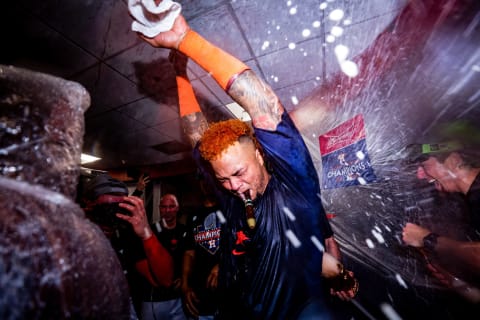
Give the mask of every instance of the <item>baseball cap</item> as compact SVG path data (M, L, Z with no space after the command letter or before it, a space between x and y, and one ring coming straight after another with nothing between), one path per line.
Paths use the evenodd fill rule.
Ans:
M427 160L430 156L438 156L462 149L463 145L455 141L450 142L446 142L417 144L411 144L406 146L402 152L404 155L403 157L406 162L411 164L416 163L420 163Z
M114 178L107 174L101 174L92 178L86 185L85 190L87 198L93 200L104 194L121 194L128 195L128 189L126 184Z

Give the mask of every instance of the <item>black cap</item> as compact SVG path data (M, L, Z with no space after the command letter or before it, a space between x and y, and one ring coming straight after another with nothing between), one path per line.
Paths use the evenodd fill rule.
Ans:
M107 174L101 174L92 178L87 184L85 188L86 195L89 199L93 200L102 195L107 194L119 194L128 195L128 189L125 183L113 178Z

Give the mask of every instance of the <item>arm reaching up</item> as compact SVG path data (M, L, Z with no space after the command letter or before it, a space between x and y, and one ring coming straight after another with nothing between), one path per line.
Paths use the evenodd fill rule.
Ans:
M279 122L284 111L284 109L276 95L271 88L241 61L233 56L212 44L190 28L181 14L176 20L171 30L159 34L153 38L147 38L143 35L139 36L152 46L177 49L193 60L213 76L219 85L240 105L245 109L250 116L255 127L268 130L274 130Z
M186 65L187 67L188 58L180 52L176 50L172 50L169 57L170 61L174 67L176 74L176 80L178 93L179 107L179 111L185 133L186 133L193 147L201 137L206 129L208 125L207 121L200 108L187 75Z

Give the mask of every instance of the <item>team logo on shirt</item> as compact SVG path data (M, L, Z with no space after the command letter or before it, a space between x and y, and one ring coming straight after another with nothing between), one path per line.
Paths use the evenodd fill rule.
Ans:
M250 242L250 238L242 231L238 231L236 234L237 237L234 249L232 250L232 254L236 256L239 256L245 254L247 250L247 248Z
M217 252L219 248L220 236L220 225L217 221L215 212L211 212L205 219L203 225L199 225L195 228L194 233L195 242L206 250L213 255Z

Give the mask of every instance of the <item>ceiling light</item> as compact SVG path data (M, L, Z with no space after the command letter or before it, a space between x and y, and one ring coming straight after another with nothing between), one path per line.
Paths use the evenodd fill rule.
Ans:
M93 162L101 159L101 158L86 154L82 153L81 156L81 164L83 164Z

